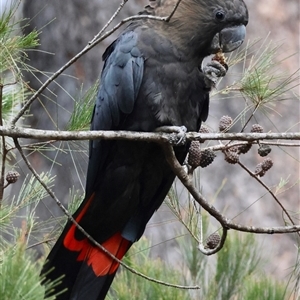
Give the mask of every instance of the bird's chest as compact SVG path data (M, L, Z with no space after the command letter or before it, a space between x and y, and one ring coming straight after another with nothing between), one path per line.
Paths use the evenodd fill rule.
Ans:
M143 78L139 92L135 104L133 112L127 117L125 126L127 130L152 131L158 127L166 125L186 126L189 131L196 131L198 130L202 120L206 119L208 107L208 91L205 86L203 73L199 69L200 59L188 59L186 55L181 51L179 46L175 46L172 41L158 34L154 31L146 28L144 31L140 28L138 46L144 59L144 67Z
M142 86L143 100L146 107L160 125L158 126L167 125L186 126L190 132L198 130L204 113L208 106L208 92L205 88L203 75L198 68L182 62L172 62L157 64L150 61L146 67L145 71L147 76L146 76Z

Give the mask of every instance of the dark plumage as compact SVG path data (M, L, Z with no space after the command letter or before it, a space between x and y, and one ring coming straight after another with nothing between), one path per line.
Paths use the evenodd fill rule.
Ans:
M242 43L248 18L246 6L242 0L183 0L169 23L146 19L135 21L128 26L115 42L111 44L103 55L104 65L91 126L91 130L114 130L153 131L158 127L172 125L186 127L188 131L198 131L201 124L208 117L209 93L214 83L214 77L223 76L226 72L220 64L216 63L209 66L207 76L201 69L202 60L207 56L222 50L226 52L232 51ZM149 219L162 203L175 177L165 159L160 146L153 143L102 140L90 142L90 157L87 178L85 199L73 218L97 241L102 244L112 253L121 259L133 242L137 241L141 236ZM67 287L68 291L58 299L104 299L117 269L118 265L98 248L91 244L70 221L50 254L42 272L43 274L54 266L55 270L47 275L47 279L53 279L60 275L65 274L61 288ZM152 0L143 13L166 17L174 7L176 0ZM188 145L174 147L177 158L182 163L186 157Z

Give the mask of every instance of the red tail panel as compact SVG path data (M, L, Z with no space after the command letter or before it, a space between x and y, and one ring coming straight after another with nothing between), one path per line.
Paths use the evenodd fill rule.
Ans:
M96 246L91 246L88 255L87 261L88 265L92 266L94 273L98 276L103 276L107 274L114 274L119 266L119 263L109 256ZM103 247L116 257L121 260L129 248L132 243L122 237L120 233L117 233L108 240L102 244Z
M87 264L92 267L93 271L96 276L103 276L107 274L114 274L119 266L119 263L117 262L104 252L98 247L94 245L86 238L78 241L75 237L76 224L72 224L63 241L64 246L69 250L79 252L77 259L77 261L86 261ZM115 234L101 245L112 254L119 259L122 259L125 254L129 248L131 244L131 242L123 238L119 232ZM90 198L85 205L82 210L76 218L76 222L80 222L81 219L90 205L94 197L94 193Z
M75 235L76 225L74 224L72 224L63 241L64 246L71 251L82 251L82 250L85 246L85 242L87 239L80 240L76 240ZM86 212L92 201L94 197L94 193L87 202L79 214L75 219L75 220L78 224Z

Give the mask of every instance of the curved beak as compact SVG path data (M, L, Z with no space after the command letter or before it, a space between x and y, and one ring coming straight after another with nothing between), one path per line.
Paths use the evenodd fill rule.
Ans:
M230 52L238 48L243 42L245 38L246 32L246 27L243 25L239 25L241 26L236 26L223 29L220 33L220 48L221 48L223 52Z
M212 41L211 45L212 53L222 50L222 52L231 52L239 47L243 42L245 38L246 32L246 27L243 25L238 25L240 26L236 26L225 28L215 35Z

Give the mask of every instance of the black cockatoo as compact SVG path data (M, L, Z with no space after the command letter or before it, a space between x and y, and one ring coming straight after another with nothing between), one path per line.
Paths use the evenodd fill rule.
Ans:
M219 52L231 52L240 46L244 40L248 21L248 12L244 0L182 0L169 22L146 19L133 21L108 48L103 55L104 64L91 125L91 130L122 130L151 132L163 126L185 126L188 131L197 131L208 116L209 93L217 77L224 76L226 72L225 68L217 62L212 62L202 69L202 61L206 56ZM73 217L86 232L120 260L133 243L140 238L150 218L162 203L171 186L175 176L166 161L161 147L154 143L125 141L99 140L90 142L90 152L85 199ZM118 268L119 264L91 242L69 221L48 257L41 274L52 280L64 274L63 282L57 287L55 292L67 288L66 292L60 295L57 299L104 299ZM160 16L168 16L178 0L150 0L150 3L141 14ZM173 147L177 158L182 164L187 154L188 144Z

